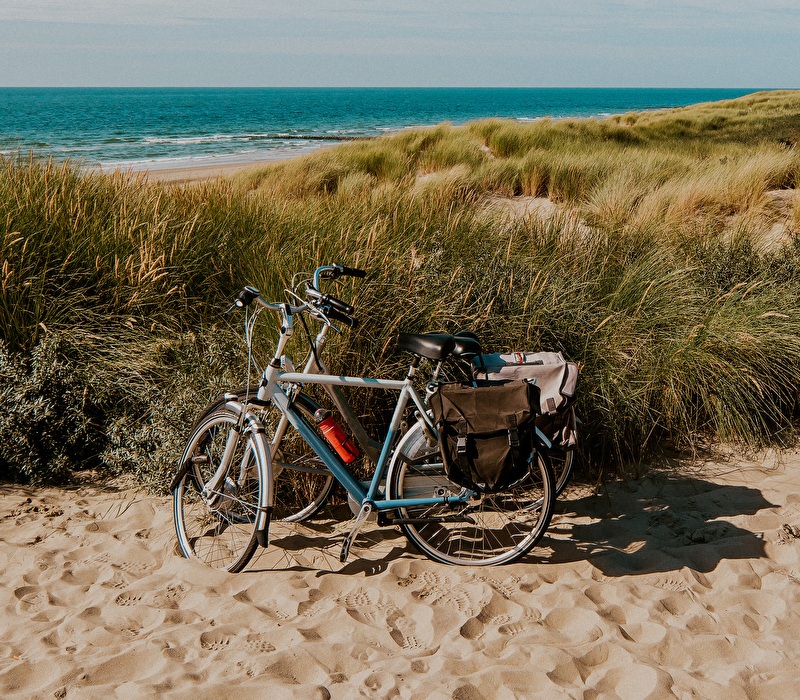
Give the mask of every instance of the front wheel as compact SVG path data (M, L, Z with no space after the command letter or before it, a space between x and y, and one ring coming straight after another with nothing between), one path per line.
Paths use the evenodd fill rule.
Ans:
M482 494L462 505L443 504L410 506L397 509L402 529L419 550L433 560L453 565L495 565L513 562L528 553L542 537L551 519L555 497L555 481L547 456L538 452L524 481L500 493ZM457 496L463 492L462 487L450 481L445 473L438 445L429 443L422 423L417 423L404 438L395 456L389 482L390 498L399 499Z
M240 572L249 562L257 545L257 521L260 507L267 502L265 467L262 463L266 448L256 444L261 436L251 434L248 428L240 428L238 414L222 405L201 418L196 424L188 440L181 459L185 472L173 487L173 510L176 533L181 553L188 558L195 558L212 567L229 572ZM219 466L226 449L231 457L218 489L204 494L204 490Z

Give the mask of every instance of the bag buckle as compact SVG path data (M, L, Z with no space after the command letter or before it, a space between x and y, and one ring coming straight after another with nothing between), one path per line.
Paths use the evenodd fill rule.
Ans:
M508 439L509 445L513 448L518 448L520 444L519 434L517 428L517 422L516 415L508 415L506 420L508 428Z
M465 454L467 451L467 426L465 421L459 421L458 426L458 433L456 445L456 450L458 454Z

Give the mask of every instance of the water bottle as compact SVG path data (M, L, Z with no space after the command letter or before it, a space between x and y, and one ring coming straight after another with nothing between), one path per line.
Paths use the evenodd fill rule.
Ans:
M360 456L360 452L357 447L348 437L344 431L339 425L329 411L322 409L318 409L314 416L315 420L322 431L325 438L342 460L346 464L352 463Z

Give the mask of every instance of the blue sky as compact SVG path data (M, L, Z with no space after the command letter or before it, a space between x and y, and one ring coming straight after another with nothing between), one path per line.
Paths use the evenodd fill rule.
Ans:
M81 0L0 0L0 86L451 86L798 87L800 83L800 0L683 0L526 0L307 0Z

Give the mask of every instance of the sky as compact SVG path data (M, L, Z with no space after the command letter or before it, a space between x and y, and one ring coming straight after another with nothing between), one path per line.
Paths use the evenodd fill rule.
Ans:
M280 86L695 87L800 88L800 0L395 0L72 0L0 0L0 86Z

